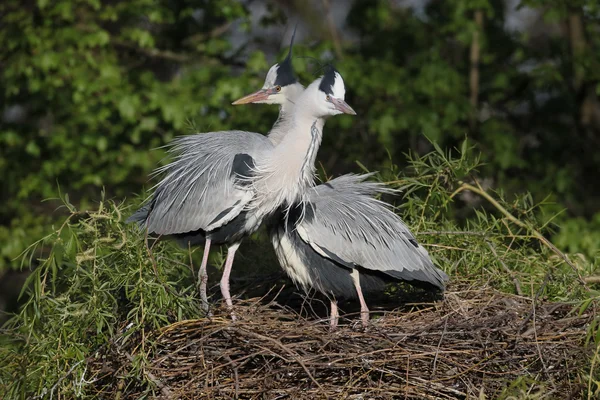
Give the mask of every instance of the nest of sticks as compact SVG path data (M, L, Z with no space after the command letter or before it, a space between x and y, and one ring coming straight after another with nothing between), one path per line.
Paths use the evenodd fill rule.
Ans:
M593 312L581 315L572 312L574 306L561 303L547 303L491 290L448 291L443 302L407 305L404 309L380 314L367 329L362 328L356 314L332 333L325 319L308 318L273 301L245 300L236 305L237 320L233 323L225 309L215 310L214 317L177 322L147 336L150 366L143 371L160 397L178 399L219 398L280 399L350 398L355 399L433 399L496 398L508 390L524 395L539 392L554 398L566 399L579 396L583 387L577 372L589 362L590 352L584 345L587 325L593 318ZM95 389L100 397L137 398L147 387L140 383L129 383L126 378L134 360L132 356L140 347L140 341L129 340L127 345L111 345L98 352L88 364L96 378Z

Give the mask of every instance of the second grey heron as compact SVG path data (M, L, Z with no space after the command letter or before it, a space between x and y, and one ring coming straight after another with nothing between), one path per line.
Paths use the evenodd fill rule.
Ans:
M270 219L269 230L279 262L294 282L305 290L314 289L328 297L331 305L330 327L335 328L338 322L337 298L352 298L360 300L362 325L367 325L370 313L362 292L381 292L389 281L405 281L414 284L443 290L448 277L444 272L434 266L426 250L417 241L406 225L390 208L388 204L375 198L378 194L391 192L384 184L364 181L371 175L355 175L347 174L319 185L314 190L309 189L304 201L294 205L286 216L286 210L281 210L278 218Z
M313 188L314 162L321 138L322 118L317 117L321 111L326 116L325 105L354 114L354 110L336 106L344 99L345 89L342 77L331 66L322 79L311 84L304 93L312 91L317 95L300 97L296 105L294 122L295 134L290 133L274 151L252 168L252 184L257 195L249 205L269 214L277 210L269 220L269 230L280 264L295 283L306 290L314 288L331 299L331 326L336 327L338 318L336 298L357 297L361 303L361 320L366 325L369 318L369 311L362 291L380 290L389 280L407 281L414 284L427 285L443 290L448 277L445 273L434 266L427 252L417 241L403 221L383 202L374 198L378 194L390 191L384 185L365 181L367 176L345 175ZM326 100L319 105L308 102L320 97Z

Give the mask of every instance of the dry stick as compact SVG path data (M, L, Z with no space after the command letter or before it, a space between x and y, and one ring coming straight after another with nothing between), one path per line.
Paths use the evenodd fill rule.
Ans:
M523 294L521 288L520 283L513 272L508 267L504 262L498 255L495 248L492 243L486 240L486 242L488 246L492 252L504 269L511 277L513 280L517 294L522 296Z
M585 289L589 291L589 288L574 264L570 261L566 255L562 252L538 231L528 224L516 218L501 205L490 195L484 190L463 182L458 182L462 185L451 194L450 199L454 197L459 193L468 190L473 192L483 197L507 218L516 225L522 228L529 230L533 235L537 239L545 245L563 260L567 265L571 267L577 276L579 282Z
M448 314L445 318L444 328L439 340L436 352L433 363L432 371L431 376L432 380L435 376L435 374L437 366L437 362L440 348L445 334L447 330L448 316L449 316Z
M536 298L533 303L532 307L533 317L532 321L533 327L534 338L539 358L542 365L544 374L548 377L549 377L548 370L543 358L542 353L540 348L537 334L536 317L536 305L537 295ZM531 286L533 292L533 282Z
M173 393L170 388L159 379L150 372L143 368L143 372L148 378L151 381L155 384L168 399L173 398ZM124 354L128 360L132 363L134 362L133 356L127 352L124 352Z
M408 398L409 386L409 377L410 359L410 354L409 352L407 359L406 373L405 386L405 398Z
M292 356L296 361L304 370L309 378L314 382L324 395L326 392L320 384L312 375L309 370L299 356L295 353L289 349L282 343L278 340L250 331L236 329L239 331L245 333L258 339L268 341L274 344Z
M234 384L235 394L235 398L239 398L239 381L238 368L237 363L234 362L228 355L224 354L223 357L226 360L232 365L232 369L233 369L235 383Z
M584 278L584 280L586 283L595 284L600 283L600 276L588 276Z
M420 232L416 232L417 235L457 235L474 236L485 237L489 235L489 233L488 232L466 231L422 231Z

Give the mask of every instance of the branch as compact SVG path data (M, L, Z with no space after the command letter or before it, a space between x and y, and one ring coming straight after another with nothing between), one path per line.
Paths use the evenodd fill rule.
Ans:
M516 218L509 212L484 190L476 187L467 183L459 182L462 185L451 194L450 199L454 197L459 193L468 190L473 192L479 195L485 199L508 219L516 225L531 232L533 236L545 245L563 260L567 265L571 267L577 276L579 282L585 289L589 291L589 289L585 281L580 274L576 267L568 258L568 257L555 246L545 237L538 231L528 224Z
M471 63L469 80L470 90L470 100L473 111L470 121L470 126L471 130L474 130L476 125L478 106L479 78L480 46L479 36L483 25L483 10L475 10L474 17L476 28L473 32L473 36L470 51L470 63Z
M115 44L115 45L130 49L143 54L150 57L155 58L161 58L167 60L183 63L191 61L194 58L188 54L177 53L169 50L162 50L154 48L145 48L141 47L136 44L118 39L114 38L110 40Z
M340 60L343 58L342 48L340 38L335 26L334 20L330 11L330 4L329 0L322 0L324 9L325 9L325 13L327 17L327 22L332 41L333 41L334 49L337 58Z
M495 246L489 241L485 240L488 246L501 265L504 269L506 273L510 274L509 275L512 279L515 286L515 289L518 295L522 296L523 294L519 280L518 280L513 272L504 262L501 257L498 256Z
M588 276L584 278L585 283L596 284L600 283L600 276Z

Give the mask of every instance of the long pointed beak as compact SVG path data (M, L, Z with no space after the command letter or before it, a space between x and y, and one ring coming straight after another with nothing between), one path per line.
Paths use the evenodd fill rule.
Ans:
M343 113L353 115L357 115L356 113L344 100L332 97L331 100L337 110Z
M253 93L243 97L233 102L232 105L239 105L243 104L254 103L258 101L263 101L267 99L270 94L268 90L264 89L261 89Z

